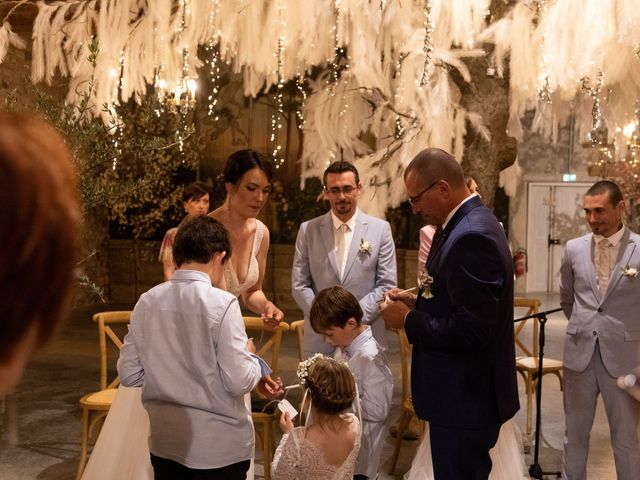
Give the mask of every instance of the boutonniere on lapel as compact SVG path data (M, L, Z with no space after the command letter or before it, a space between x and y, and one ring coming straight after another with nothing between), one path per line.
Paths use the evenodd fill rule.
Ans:
M421 296L426 299L434 298L431 290L431 286L434 280L432 276L428 272L426 269L421 273L419 280L418 287L421 292Z
M372 248L371 243L363 238L361 238L360 241L359 249L359 253L364 255L365 254L369 255L371 254L371 250Z
M622 275L631 279L633 279L637 277L639 272L637 268L631 267L629 265L625 265L627 266L621 267Z

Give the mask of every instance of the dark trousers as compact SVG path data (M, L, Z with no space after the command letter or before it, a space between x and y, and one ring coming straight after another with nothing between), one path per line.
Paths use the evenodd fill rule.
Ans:
M499 425L485 428L473 429L448 428L430 424L429 429L435 480L487 480L492 467L492 462L488 452L496 443L500 429Z
M154 471L154 480L245 480L250 464L250 460L247 460L219 468L211 469L193 469L183 465L178 462L151 454L151 461Z

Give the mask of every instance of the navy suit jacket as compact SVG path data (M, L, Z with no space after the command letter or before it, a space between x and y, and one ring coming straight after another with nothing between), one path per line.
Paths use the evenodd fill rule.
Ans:
M418 296L415 309L408 313L405 323L407 337L413 346L411 374L413 403L418 416L437 425L453 428L480 428L503 423L514 415L519 408L518 393L516 380L513 315L513 263L504 231L492 212L483 205L479 197L473 197L461 206L446 226L444 242L428 256L427 269L433 280L431 290L433 297L428 299Z

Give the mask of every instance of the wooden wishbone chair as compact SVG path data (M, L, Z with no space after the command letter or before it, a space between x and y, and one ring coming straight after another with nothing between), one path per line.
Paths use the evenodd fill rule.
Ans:
M118 336L111 326L118 325L125 325L130 323L131 311L98 312L91 319L98 324L98 330L100 354L100 390L84 395L80 400L80 405L82 409L82 421L81 452L76 479L81 479L87 460L88 443L94 428L100 420L106 417L115 396L116 390L119 384L119 380L117 376L108 384L108 369L107 365L108 357L107 338L119 350L123 345L122 339L127 332L123 332L122 337Z
M286 322L282 322L276 327L265 327L263 320L259 317L244 316L243 319L247 332L251 338L250 331L258 334L253 336L257 351L255 353L268 362L272 370L274 378L277 372L283 332L289 331L289 326ZM264 479L271 480L270 468L273 454L275 450L275 427L279 421L280 412L273 402L265 411L265 401L259 401L253 406L251 414L257 436L261 438L263 449Z
M404 329L395 329L398 339L401 369L402 379L402 401L401 414L393 456L389 473L393 476L400 451L403 436L413 417L417 418L413 404L410 389L410 360L412 349L407 337ZM420 420L421 431L420 438L424 435L426 421Z
M291 332L295 333L297 337L298 347L298 352L299 360L302 361L305 359L304 356L304 320L297 320L290 323L290 328Z
M537 387L539 359L538 343L539 329L539 321L536 317L516 323L514 337L516 348L516 371L522 376L525 386L525 392L527 397L526 410L526 423L525 434L529 437L532 431L532 420L533 398ZM516 318L532 315L538 313L541 304L540 300L532 298L514 298L514 309L527 309L525 314L516 314ZM563 366L562 361L544 356L543 361L542 376L550 373L558 376L561 391L563 387L562 370ZM523 336L531 334L531 340L528 346ZM527 325L531 325L531 329L526 330ZM522 355L518 355L520 351Z

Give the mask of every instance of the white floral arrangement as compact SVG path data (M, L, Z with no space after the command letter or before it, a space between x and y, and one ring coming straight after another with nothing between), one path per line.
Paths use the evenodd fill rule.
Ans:
M629 278L632 279L637 277L639 272L637 268L631 267L629 265L625 265L627 266L621 268L622 272L624 276Z
M362 254L371 254L371 250L372 248L371 243L363 238L360 239L359 252Z
M431 286L434 280L432 276L428 272L426 269L421 273L418 284L418 287L421 291L421 296L426 299L434 298L431 290Z
M328 358L321 353L316 353L311 357L303 361L299 362L296 373L299 382L302 387L306 386L309 369L315 362L321 359Z

